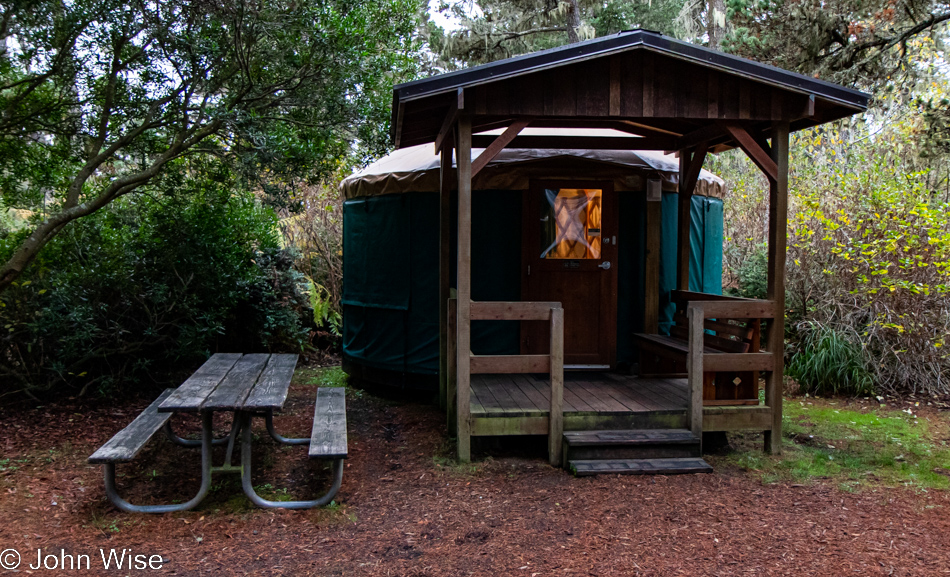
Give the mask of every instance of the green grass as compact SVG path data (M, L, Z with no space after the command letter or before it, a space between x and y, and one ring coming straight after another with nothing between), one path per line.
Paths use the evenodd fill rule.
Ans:
M760 450L749 448L728 457L727 461L761 474L763 482L770 483L782 481L807 482L818 479L831 481L844 491L854 492L868 486L903 486L921 489L950 489L950 448L945 440L938 440L932 423L905 412L876 407L868 412L837 407L828 402L806 400L790 399L786 401L783 419L783 454L777 458L762 454Z
M341 367L338 366L334 367L301 368L297 370L295 376L298 381L304 385L326 387L346 387L348 377Z

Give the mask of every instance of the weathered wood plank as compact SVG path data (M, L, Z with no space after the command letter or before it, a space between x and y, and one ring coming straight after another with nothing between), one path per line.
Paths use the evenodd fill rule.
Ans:
M511 375L493 375L492 377L500 386L505 388L515 405L520 411L533 412L537 411L542 412L546 411L546 408L536 406L532 398L525 393L511 377Z
M526 435L546 435L548 430L548 416L492 416L494 417L472 418L472 436L503 436Z
M470 364L471 356L471 310L472 202L471 149L472 129L470 116L461 115L457 124L457 136L456 159L458 186L457 263L457 318L457 454L460 462L469 462L471 458L470 380L471 376ZM524 110L529 114L537 114L538 110ZM514 80L524 82L526 76Z
M158 408L158 412L191 412L198 411L211 392L218 386L242 355L227 353L216 353L207 361L166 399Z
M508 301L471 301L471 320L549 320L551 316L551 310L562 306L559 302Z
M772 181L776 179L778 171L776 163L768 154L742 126L733 122L724 122L723 126L733 138L737 144L760 170Z
M569 379L565 380L564 394L565 412L595 412L593 409L576 389L575 384Z
M563 369L564 349L564 312L562 308L557 308L551 310L550 337L550 371L551 393L548 440L549 454L549 463L554 466L560 465L562 455L563 433L563 397L564 375Z
M549 399L542 394L530 381L534 381L533 377L524 375L509 375L508 377L511 381L513 385L518 387L521 392L531 401L531 406L540 411L547 412L549 407Z
M450 298L446 304L447 311L446 352L446 404L447 426L449 433L453 436L457 434L457 331L457 298Z
M130 461L136 456L155 433L159 431L172 415L158 412L159 405L173 393L176 389L167 389L129 424L93 453L88 459L89 464L121 463Z
M689 352L687 358L687 363L689 390L689 398L687 410L687 418L690 430L697 436L701 438L703 414L703 370L704 366L703 341L704 326L702 313L700 309L690 307L688 311L689 323Z
M524 408L518 404L516 400L513 399L508 387L495 375L487 375L481 378L484 386L494 397L498 404L500 411L507 413L517 413L519 414L524 412Z
M752 318L757 319L773 318L778 310L773 300L747 302L729 301L708 302L700 301L691 301L688 308L701 307L705 318L748 319Z
M621 76L622 60L620 56L616 55L610 57L609 64L609 97L608 112L610 116L619 116L621 113L621 84L622 80Z
M576 476L586 476L600 474L676 474L709 473L713 471L711 466L702 459L693 457L692 458L654 459L624 459L602 460L576 460L570 462L570 467Z
M771 425L773 412L769 407L753 406L729 407L729 412L720 411L725 407L706 407L704 412L703 431L727 431L746 430L765 431L769 429Z
M720 353L716 354L704 354L703 370L707 372L735 371L739 372L750 371L771 371L774 369L775 355L771 353Z
M278 410L282 409L287 398L290 385L299 356L295 354L272 354L256 384L242 405L245 410Z
M449 360L449 324L448 301L450 297L451 283L451 195L453 188L454 170L452 166L454 146L444 146L440 154L440 194L439 207L440 211L439 222L440 237L439 252L439 284L438 301L439 305L440 385L440 407L444 410L448 410L448 405L454 402L454 396L449 396L449 366L455 362ZM454 432L454 423L448 428ZM485 90L479 90L479 94L484 94Z
M476 175L490 162L507 146L511 143L526 126L530 123L530 119L520 119L514 121L502 134L494 138L472 163L471 174L473 178ZM477 146L474 142L473 136L473 146Z
M543 373L550 371L551 361L550 355L499 355L495 356L483 355L471 355L471 374L526 373Z
M782 442L782 394L784 367L784 320L788 185L789 125L783 124L776 127L772 134L772 156L777 168L777 178L770 183L767 286L766 297L774 303L774 319L768 324L767 349L775 357L773 371L766 374L765 403L772 409L771 422L765 437L765 450L773 454L781 454Z
M512 149L574 149L597 150L670 150L676 145L677 137L671 136L646 136L642 137L604 136L514 136L503 148ZM487 149L497 142L501 136L477 135L473 137L473 147ZM483 159L484 153L478 156L473 163L473 176L477 174L476 167L480 171L497 153Z
M205 401L201 406L201 411L218 410L238 410L243 408L243 404L267 363L270 355L264 354L249 354L242 357L228 373L219 385L210 393Z
M312 433L309 448L309 457L314 458L346 458L348 454L348 449L346 425L345 389L341 387L334 388L320 387L317 392Z

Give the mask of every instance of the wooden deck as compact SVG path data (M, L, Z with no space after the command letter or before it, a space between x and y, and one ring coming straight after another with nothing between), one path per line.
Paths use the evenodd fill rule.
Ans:
M687 395L687 380L683 378L642 378L603 372L581 372L565 371L564 376L563 411L565 431L608 429L681 428L686 427ZM474 436L498 435L546 434L550 400L550 384L548 375L522 374L481 374L472 376L470 409ZM704 431L764 428L771 413L765 406L747 406L725 407L704 407Z

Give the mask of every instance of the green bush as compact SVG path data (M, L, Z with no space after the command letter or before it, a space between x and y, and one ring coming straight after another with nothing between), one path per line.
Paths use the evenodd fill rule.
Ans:
M727 291L736 296L747 298L762 299L766 298L767 290L767 269L768 260L766 248L761 246L746 254L741 260L735 273L737 288Z
M62 392L77 394L95 391L103 394L169 379L173 371L197 366L214 351L260 352L301 350L308 340L310 316L301 275L292 269L293 256L280 248L274 212L261 206L250 193L236 191L228 174L195 174L181 172L165 177L151 193L127 197L64 230L45 250L15 285L0 295L0 395L21 392L37 396ZM0 237L0 257L16 246L18 233Z
M864 395L873 393L874 380L865 365L859 339L850 338L842 332L815 322L805 321L799 327L798 350L794 352L787 367L787 374L796 379L804 392L820 395L839 394Z

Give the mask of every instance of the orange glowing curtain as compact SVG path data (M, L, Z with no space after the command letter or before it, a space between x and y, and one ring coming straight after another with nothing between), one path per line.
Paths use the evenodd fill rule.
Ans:
M556 225L556 237L554 245L546 254L545 258L560 259L599 259L601 252L601 190L567 189L560 189L553 201L553 209Z

